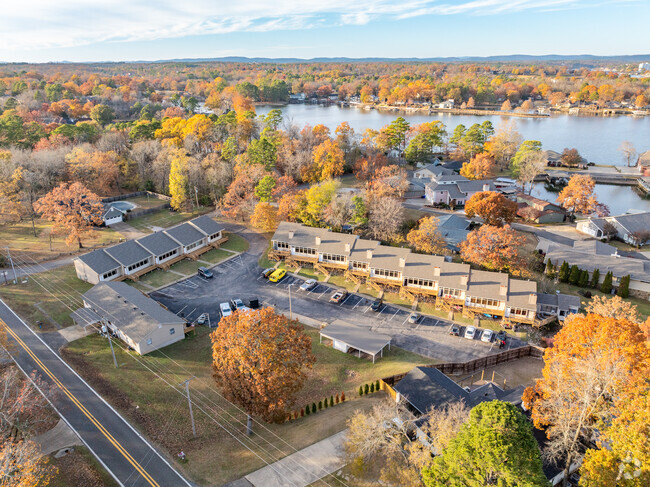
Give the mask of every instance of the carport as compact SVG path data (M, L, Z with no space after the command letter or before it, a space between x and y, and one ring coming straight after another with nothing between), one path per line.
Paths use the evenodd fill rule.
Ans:
M391 336L375 333L365 328L339 320L336 320L320 330L320 343L324 337L333 341L333 348L346 353L352 349L357 351L360 359L362 352L371 356L374 364L377 353L383 357L383 350L387 345L390 351Z

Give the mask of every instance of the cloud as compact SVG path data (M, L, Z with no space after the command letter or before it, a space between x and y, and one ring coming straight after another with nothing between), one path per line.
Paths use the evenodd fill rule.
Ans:
M142 41L184 37L194 35L224 34L238 32L260 32L307 29L326 26L363 25L378 19L403 19L428 15L458 15L463 14L486 15L532 10L563 9L589 6L590 0L373 0L330 0L326 2L318 0L195 0L188 2L173 0L43 0L6 0L0 20L0 58L6 51L72 47L105 42Z

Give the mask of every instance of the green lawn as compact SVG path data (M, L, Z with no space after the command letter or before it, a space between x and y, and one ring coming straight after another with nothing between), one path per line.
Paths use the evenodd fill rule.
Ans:
M161 269L156 269L140 277L139 282L146 284L155 288L170 284L180 278L178 275ZM139 289L147 291L147 287L139 287L135 284L139 284L126 280L130 284L136 285ZM171 267L175 269L175 265Z
M175 392L120 347L115 348L120 369L114 369L108 344L98 336L90 336L71 343L62 351L66 360L139 428L157 443L175 460L175 453L182 448L190 461L184 465L177 465L194 481L203 485L219 485L238 478L265 465L255 454L270 462L345 429L345 420L355 411L367 409L385 397L384 392L358 398L358 385L409 370L416 365L432 363L431 360L394 347L373 365L371 361L344 354L318 342L318 330L306 327L306 332L312 339L312 349L317 359L296 404L297 409L345 390L347 402L283 424L254 425L254 437L248 438L243 434L245 415L219 397L213 385L210 342L207 329L199 328L196 335L176 344L137 360L143 360L160 373L162 378L174 385L192 376L191 391L194 398L214 411L237 439L227 434L198 407L194 407L198 438L193 440L185 396ZM268 445L265 440L272 442L281 452ZM243 447L237 440L244 442L253 452ZM276 452L270 457L264 450Z
M219 249L213 249L201 255L198 259L209 262L212 264L216 264L221 261L233 255L232 253Z
M389 303L391 303L409 308L413 305L410 301L402 299L398 293L389 292L385 292L383 296L383 300Z
M220 248L237 252L244 252L248 250L249 244L247 240L240 235L231 233L227 233L228 241L221 245Z
M131 219L128 220L128 224L141 231L147 233L151 233L154 227L167 228L196 217L211 210L209 207L202 207L196 212L175 212L167 209Z
M39 219L35 221L36 238L30 220L23 221L15 224L0 226L0 241L3 247L7 246L17 259L23 259L28 262L37 261L54 258L63 253L73 253L79 250L76 242L69 246L65 243L65 235L52 235L52 241L50 250L50 235L53 227L50 221ZM118 242L122 239L122 235L110 228L104 227L96 227L90 235L82 240L82 245L86 248L105 245Z
M274 267L277 261L273 261L268 258L268 253L271 249L271 242L269 242L267 249L263 252L258 261L258 265L262 268L264 269L272 267Z
M32 325L37 321L43 321L43 331L56 329L53 320L63 327L73 325L70 313L83 305L80 295L90 289L93 285L78 279L73 265L71 264L59 268L30 276L27 282L14 285L0 286L0 297L17 313Z
M169 269L187 276L188 275L196 274L198 268L205 266L202 263L188 259L185 259L174 264ZM178 276L173 273L167 273L174 277L173 281L174 280L178 279Z
M126 201L132 203L138 206L139 208L144 209L158 207L168 202L166 200L160 199L154 196L137 196L139 197L129 198L123 201Z

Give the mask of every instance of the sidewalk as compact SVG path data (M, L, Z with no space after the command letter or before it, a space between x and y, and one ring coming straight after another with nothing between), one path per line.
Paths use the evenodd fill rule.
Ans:
M345 464L343 457L343 444L347 430L345 430L288 456L283 459L245 476L246 480L256 487L284 487L288 485L299 487L304 487L342 468Z

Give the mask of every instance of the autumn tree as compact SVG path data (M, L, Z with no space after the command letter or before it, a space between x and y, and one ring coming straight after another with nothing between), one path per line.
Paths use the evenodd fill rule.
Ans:
M79 183L63 183L34 203L34 209L44 218L53 222L55 232L66 235L66 244L70 245L74 242L78 243L79 248L82 248L82 238L91 234L93 226L102 224L103 206L99 197Z
M533 183L536 177L544 171L548 164L547 156L541 151L532 150L524 153L518 161L517 170L516 172L517 180L524 190L528 189L528 194L532 193Z
M620 151L627 166L630 167L635 165L638 159L638 154L633 144L629 141L623 141L620 146L618 150Z
M251 224L265 232L271 232L277 229L278 223L278 211L276 207L265 201L260 201L256 206L251 218Z
M561 155L561 161L564 166L573 167L577 166L583 162L583 158L580 155L577 149L573 148L569 149L570 148L565 148Z
M540 141L532 140L527 140L522 142L517 151L514 155L510 163L511 169L513 176L518 177L522 166L525 160L530 157L531 153L537 152L541 152L542 148L542 144Z
M259 181L255 188L255 195L260 201L265 202L271 201L274 191L277 183L275 178L270 175L266 175Z
M324 209L323 216L325 222L339 232L345 224L347 224L353 218L354 206L350 192L344 194L338 194L333 197L329 205Z
M339 186L338 181L329 180L312 186L301 194L298 203L297 213L300 220L307 225L312 226L321 226L324 219L324 212L336 194Z
M416 251L431 254L444 254L448 253L445 241L439 229L439 219L434 216L422 218L419 222L417 228L413 228L407 235L407 241L412 248Z
M494 159L489 153L478 153L470 161L463 163L460 171L460 175L472 180L490 179L494 177L496 168Z
M397 165L393 164L392 165L384 166L378 169L367 185L367 192L372 194L372 198L393 197L401 197L407 190L409 186L408 178L405 169Z
M188 201L188 184L187 171L188 157L181 149L175 151L172 156L169 175L169 189L171 197L170 205L172 209L179 211L186 208Z
M258 416L268 422L283 422L294 404L297 392L301 390L307 377L306 370L311 368L315 361L311 348L311 340L303 331L301 325L278 314L270 307L259 310L238 311L220 320L219 327L211 335L214 378L226 399L233 402L245 410L248 415L247 433L251 434L252 416Z
M497 164L501 167L507 167L510 161L517 151L522 142L522 135L517 131L517 127L515 121L509 121L499 126L492 137L485 143L485 151L493 156Z
M19 221L25 211L21 201L21 185L24 175L24 170L21 166L13 169L8 168L0 173L0 225L4 225L10 223L15 223ZM0 152L0 165L3 160L3 156ZM5 159L8 163L9 156ZM5 175L1 173L8 173Z
M93 107L90 112L90 116L93 121L102 126L104 126L112 122L115 116L113 109L107 106L102 104L98 104Z
M396 198L390 197L374 198L368 206L369 217L368 218L368 229L372 238L386 241L390 241L395 239L402 224L404 219L404 213L401 201Z
M344 153L336 142L330 139L327 139L316 147L313 152L313 163L304 169L302 176L305 181L310 182L318 182L330 179L336 176L343 174L345 165Z
M254 199L254 190L256 182L251 171L239 168L236 173L235 177L229 186L221 202L224 214L228 217L235 219L240 218L243 220L246 214L252 210L252 206Z
M434 458L431 466L424 468L422 472L424 484L430 487L444 485L459 487L463 486L496 485L503 487L526 487L547 486L548 482L542 470L542 463L538 445L533 435L531 425L521 411L515 406L506 402L495 400L482 403L472 409L468 420L461 427L459 432L449 443L440 455Z
M414 135L411 139L405 151L405 157L408 162L428 161L432 158L435 152L440 150L444 143L444 139L446 135L445 125L439 121L423 123L414 127L410 130Z
M515 219L518 207L516 203L510 200L500 193L492 191L477 192L468 200L465 206L465 214L470 218L477 216L483 219L486 224L499 227L511 222Z
M543 378L537 380L533 388L528 388L523 396L526 407L532 409L532 418L536 427L545 430L549 440L544 455L561 463L564 470L564 486L567 480L570 466L583 456L583 440L588 440L611 424L616 412L612 402L621 396L637 378L646 376L650 361L650 352L643 332L638 325L627 320L590 314L573 316L555 336L553 347L546 349L544 356Z
M514 274L521 274L525 272L525 262L522 256L521 250L525 242L525 237L514 230L508 225L497 227L489 225L484 225L468 234L467 239L460 244L460 254L462 259L467 262L473 263L489 270L510 272Z
M589 214L593 212L597 209L598 203L594 194L595 184L594 180L588 175L582 175L578 174L571 177L567 185L559 194L557 200L562 207L574 213Z

